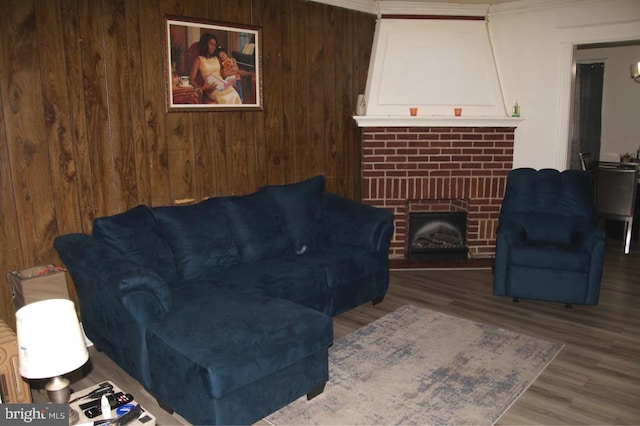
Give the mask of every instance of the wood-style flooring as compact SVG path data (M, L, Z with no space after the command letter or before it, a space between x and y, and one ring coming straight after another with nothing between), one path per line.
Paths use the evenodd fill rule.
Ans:
M640 247L634 242L630 255L623 255L621 242L610 239L608 243L599 306L575 306L569 310L562 304L522 300L514 304L510 298L499 298L492 296L492 274L490 268L470 269L412 269L392 270L390 288L385 300L377 306L367 304L334 318L335 339L340 337L406 304L411 304L564 344L564 348L529 388L508 410L496 424L502 425L615 424L640 424ZM161 425L186 423L180 416L168 414L158 407L152 397L101 353L91 350L92 370L72 385L77 389L108 379L134 395L144 407L155 415ZM34 392L36 398L43 397Z

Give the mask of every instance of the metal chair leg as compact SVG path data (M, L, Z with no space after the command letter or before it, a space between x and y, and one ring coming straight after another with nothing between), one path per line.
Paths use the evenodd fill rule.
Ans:
M629 254L630 248L632 229L633 219L631 218L627 221L625 221L625 241L624 250L625 254Z

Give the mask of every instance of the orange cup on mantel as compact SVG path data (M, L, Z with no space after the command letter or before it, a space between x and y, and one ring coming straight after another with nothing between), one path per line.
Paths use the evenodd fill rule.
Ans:
M457 117L461 116L462 112L462 108L454 108L454 115Z
M412 116L416 116L418 111L418 108L416 107L410 107L410 115Z

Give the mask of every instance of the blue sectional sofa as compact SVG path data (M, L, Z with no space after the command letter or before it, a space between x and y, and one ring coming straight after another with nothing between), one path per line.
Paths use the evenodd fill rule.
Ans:
M393 229L393 215L385 210L367 206L324 191L324 177L318 176L302 182L262 188L251 195L212 198L192 205L148 208L142 205L117 215L95 219L92 234L69 234L56 238L55 247L74 281L84 330L93 343L148 389L166 409L174 410L194 424L248 424L256 421L305 394L310 398L321 391L328 378L328 348L332 342L332 316L367 302L381 302L389 285L388 251Z

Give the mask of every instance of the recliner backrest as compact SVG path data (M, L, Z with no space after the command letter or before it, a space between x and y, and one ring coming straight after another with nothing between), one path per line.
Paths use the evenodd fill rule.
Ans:
M595 223L596 216L593 193L593 185L591 177L588 172L577 170L566 170L562 172L554 169L545 169L537 170L530 168L519 168L511 171L508 175L505 194L500 213L500 220L507 215L532 213L539 214L555 214L565 216L581 217L586 223Z

